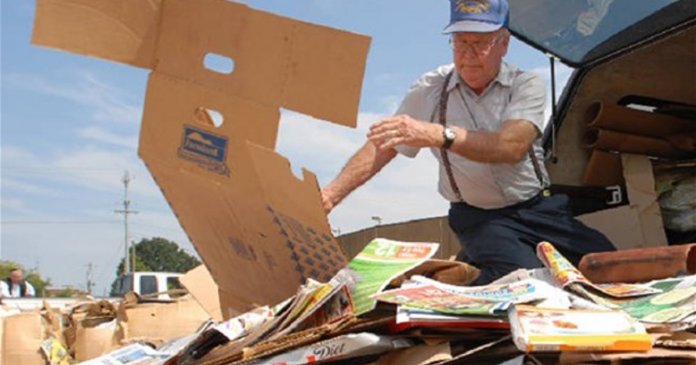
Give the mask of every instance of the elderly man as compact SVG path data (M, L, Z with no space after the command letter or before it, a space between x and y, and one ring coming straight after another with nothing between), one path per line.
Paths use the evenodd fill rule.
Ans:
M600 233L587 227L572 217L567 196L547 194L549 179L543 163L541 140L545 99L545 85L538 76L518 69L502 60L508 49L510 34L506 27L509 13L507 0L451 0L451 22L443 32L449 34L454 63L440 67L422 76L408 91L395 116L379 121L370 128L367 142L348 162L336 178L321 191L324 207L328 213L352 191L366 182L399 154L413 158L421 148L430 148L440 162L439 193L450 202L449 223L463 247L457 258L479 267L482 271L474 285L486 284L517 268L532 268L542 266L535 254L536 243L546 240L552 242L559 251L575 263L587 252L614 250L613 245Z
M31 284L24 280L22 269L12 268L7 279L0 281L0 293L3 298L10 298L31 297L35 297L35 290Z

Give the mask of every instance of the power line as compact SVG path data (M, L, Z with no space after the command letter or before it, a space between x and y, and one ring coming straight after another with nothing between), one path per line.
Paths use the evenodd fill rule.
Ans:
M181 233L184 232L183 228L172 227L168 227L155 225L143 223L133 223L134 226L146 227L159 229L168 231L173 232Z

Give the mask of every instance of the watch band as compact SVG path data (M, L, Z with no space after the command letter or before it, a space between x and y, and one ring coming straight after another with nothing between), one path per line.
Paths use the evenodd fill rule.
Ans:
M446 150L450 148L453 143L456 136L452 130L448 127L444 126L442 134L443 136L444 141L441 147L442 148Z

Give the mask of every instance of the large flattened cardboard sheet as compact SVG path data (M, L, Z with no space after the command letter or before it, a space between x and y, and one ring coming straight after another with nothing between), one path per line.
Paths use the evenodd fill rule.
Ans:
M365 37L250 9L244 5L218 0L170 0L164 2L160 34L157 51L157 71L180 76L234 95L276 108L281 106L322 119L350 126L355 126L364 69L369 40ZM226 76L201 68L204 55L212 53L231 58L234 62L234 71Z
M283 107L336 123L355 127L366 57L370 41L368 37L295 20L252 9L245 5L221 0L37 0L36 16L32 40L34 44L151 69L218 89L275 108ZM222 75L199 67L208 53L232 58L235 70L230 74Z
M274 152L281 106L342 124L355 126L369 38L281 17L222 0L177 0L143 1L159 10L154 14L133 14L134 0L37 0L37 14L33 42L42 45L109 59L151 69L141 132L139 152L219 287L223 316L250 309L258 304L275 304L292 295L300 284L309 277L325 281L346 264L346 259L332 235L322 208L316 177L306 170L300 180L292 174L289 161ZM203 59L210 53L234 59L233 70L229 75L205 69ZM222 125L215 125L200 114L203 109L215 110L223 117ZM110 21L79 23L80 17L93 12ZM130 37L141 38L142 44L123 42L110 42ZM83 34L72 42L74 31ZM148 24L144 17L157 24Z
M36 11L32 43L34 44L123 63L145 68L152 68L160 14L161 0L37 0Z

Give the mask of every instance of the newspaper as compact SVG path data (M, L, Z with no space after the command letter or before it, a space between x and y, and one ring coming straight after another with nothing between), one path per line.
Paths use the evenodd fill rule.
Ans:
M136 343L121 348L110 353L88 361L79 363L83 365L161 365L171 356L155 350L148 346Z
M325 324L334 322L345 317L353 315L354 311L353 304L350 293L350 289L346 286L342 286L339 291L331 296L313 312L309 312L299 320L297 325L293 331L300 331L321 326Z
M660 293L661 290L642 284L629 284L623 283L596 285L591 282L574 266L563 256L548 242L542 242L537 245L537 255L542 262L549 270L557 285L564 289L570 290L588 298L595 302L609 307L613 307L612 303L606 299L607 297L614 298L621 298L634 297Z
M507 309L510 303L500 302L496 302L483 299L460 295L443 289L434 285L419 285L414 287L401 288L387 291L374 295L373 298L377 300L389 303L401 305L411 308L431 310L440 313L459 315L463 314L476 315L493 315L497 314L502 315Z
M376 302L371 296L384 289L392 279L417 266L433 256L439 247L438 243L421 243L401 242L380 238L376 238L367 245L348 265L351 275L355 275L355 284L351 291L356 315L364 314L374 309Z
M342 317L346 315L352 314L353 305L350 299L350 295L343 290L351 279L349 273L344 270L340 270L332 279L329 283L318 283L309 278L307 287L303 287L297 292L296 299L290 306L289 313L277 328L276 331L269 339L276 339L295 330L302 325L306 321L311 318L310 322L314 325L320 325Z
M372 355L376 355L394 350L413 346L413 342L407 339L393 336L383 336L370 333L359 333L355 334L349 334L322 341L265 359L250 363L256 365L294 365L315 364L327 362L335 362L348 359Z
M216 330L224 335L230 342L246 336L252 331L260 326L264 323L274 318L275 316L272 309L268 306L263 306L237 316L221 323L213 327Z
M489 300L496 302L526 303L547 298L554 290L552 286L542 281L533 278L502 284L491 284L480 286L459 286L442 283L419 275L411 278L412 282L424 285L428 284L435 285L443 289L460 295Z
M492 284L498 284L511 283L531 278L542 281L553 287L553 293L543 300L536 304L537 306L547 308L568 309L572 308L579 309L602 310L609 309L605 306L601 305L558 287L556 281L548 268L539 268L535 269L518 269L493 282Z
M450 285L420 276L414 276L399 289L390 290L374 295L373 298L382 301L402 305L406 307L433 311L439 313L459 315L490 315L503 314L512 303L526 303L546 298L553 291L552 287L545 283L534 279L527 279L522 281L506 284L469 287Z

